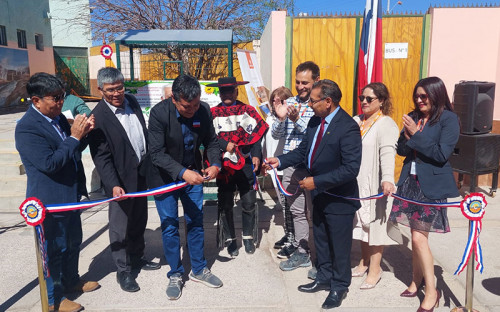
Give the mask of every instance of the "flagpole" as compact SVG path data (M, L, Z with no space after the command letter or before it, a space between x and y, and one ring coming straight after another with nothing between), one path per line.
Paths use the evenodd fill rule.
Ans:
M36 257L37 261L38 273L38 277L40 293L41 304L42 306L42 312L49 312L48 296L47 291L47 287L46 282L44 277L42 259L40 248L39 249L40 244L38 236L35 227L33 227L35 240Z
M391 13L390 12L390 0L388 0L387 3L387 14Z
M452 309L451 312L479 312L473 308L473 293L474 275L475 253L473 248L471 254L469 261L467 265L466 280L466 292L465 307L462 306ZM474 221L469 221L469 237L473 229L472 222Z

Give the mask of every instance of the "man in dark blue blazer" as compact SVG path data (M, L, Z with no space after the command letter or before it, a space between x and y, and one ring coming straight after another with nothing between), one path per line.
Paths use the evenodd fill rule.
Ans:
M293 151L275 158L267 159L269 166L282 169L301 163L305 164L311 175L300 182L300 187L310 191L313 199L313 230L317 259L317 275L315 281L309 284L299 286L299 291L306 292L315 292L321 290L330 290L329 294L322 307L328 309L340 306L348 291L351 279L350 257L354 214L360 206L359 202L339 197L359 197L356 177L359 171L361 159L361 139L359 127L354 121L339 105L342 94L337 84L330 80L325 79L317 82L313 85L309 104L316 115L309 120L306 134L300 145Z
M87 145L80 142L94 127L94 116L77 115L72 128L61 112L64 99L64 89L62 81L52 75L44 73L37 73L31 77L27 85L27 92L31 98L32 104L16 126L15 133L16 147L24 164L28 180L26 196L38 198L45 205L79 202L82 195L87 196L83 166L81 160L81 150ZM79 311L83 306L64 298L63 292L79 291L86 292L99 288L99 283L80 280L78 272L78 263L82 234L80 211L47 213L43 222L48 258L48 265L50 276L46 279L49 305L51 310L68 311Z

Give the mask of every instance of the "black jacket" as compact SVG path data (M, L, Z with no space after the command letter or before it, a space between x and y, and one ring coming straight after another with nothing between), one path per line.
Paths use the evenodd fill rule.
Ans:
M151 109L148 125L149 131L149 146L152 165L148 174L148 186L152 188L168 184L174 181L178 180L178 176L183 168L182 163L185 151L181 125L177 117L175 106L171 98L162 101L156 105ZM195 156L195 169L201 172L202 166L202 158L200 150L200 146L202 143L207 152L207 157L210 164L221 164L219 153L219 146L213 124L213 120L208 103L201 102L200 107L193 117L193 121L201 123L199 127L193 127L192 130L195 144L194 148Z

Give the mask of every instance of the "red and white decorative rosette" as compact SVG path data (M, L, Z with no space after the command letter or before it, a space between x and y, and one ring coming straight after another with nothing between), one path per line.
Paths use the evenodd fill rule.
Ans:
M28 225L32 226L36 226L42 223L45 217L46 211L45 207L40 200L34 197L30 197L23 202L19 208L21 214L25 220Z
M43 273L46 279L51 275L48 268L48 259L46 250L45 245L45 239L44 230L42 222L43 222L46 214L46 208L39 199L34 197L30 197L23 202L19 208L21 214L25 220L27 224L34 227L38 240L39 249L41 256Z
M484 195L480 193L472 193L464 197L460 205L462 213L465 217L471 221L471 227L468 240L466 246L462 259L462 260L454 274L455 275L460 274L466 267L473 252L475 252L475 256L477 261L476 270L478 270L482 273L484 268L483 265L483 259L481 246L479 240L479 236L482 229L482 219L484 215L487 202Z
M103 45L100 51L102 56L106 59L111 59L113 52L113 50L111 46L109 45Z

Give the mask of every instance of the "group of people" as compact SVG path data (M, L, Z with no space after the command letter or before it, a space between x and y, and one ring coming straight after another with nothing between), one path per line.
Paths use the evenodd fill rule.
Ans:
M127 193L143 191L177 182L186 182L187 186L154 197L161 225L164 254L169 265L167 297L176 301L182 294L184 269L180 252L178 200L182 203L191 269L189 279L216 289L224 283L208 269L204 253L203 206L203 182L215 179L218 189L218 247L226 247L230 256L237 257L241 245L247 254L254 254L258 237L258 211L256 203L257 175L262 168L283 170L283 186L293 196L282 197L285 235L275 243L283 272L312 265L309 241L309 212L312 212L313 235L316 253L314 264L307 275L315 281L298 287L303 292L330 291L322 307L326 309L340 306L348 291L352 277L368 275L360 288L370 289L376 286L382 275L381 260L384 246L402 242L397 223L411 226L413 258L413 281L401 296L413 298L424 284L425 297L418 311L432 311L439 301L439 292L435 287L432 256L427 242L429 231L449 232L445 208L416 205L387 197L358 201L349 199L369 196L382 192L387 196L396 191L394 180L395 153L406 157L397 189L397 194L423 202L442 203L449 197L458 196L448 159L458 138L459 126L442 81L435 77L421 79L412 93L416 109L403 117L403 128L398 138L399 129L390 116L392 106L388 90L381 82L366 85L360 95L362 114L353 118L340 107L342 92L336 83L327 79L320 80L320 69L313 61L297 65L295 78L297 97L284 87L274 90L269 98L273 113L265 122L253 107L237 100L239 82L233 77L220 78L213 86L220 89L221 104L211 108L200 100L201 89L197 78L182 74L173 81L171 96L152 107L147 127L140 106L134 96L125 93L124 78L119 70L110 67L99 69L97 80L102 99L91 113L76 114L71 125L61 112L65 97L63 82L53 75L39 72L30 78L26 87L32 103L16 127L16 144L28 176L27 197L38 197L44 204L74 203L87 195L80 152L88 145L106 195L118 198L109 205L109 235L112 258L117 270L117 282L123 291L132 292L141 290L135 278L139 270L158 270L161 264L144 259L144 234L148 217L147 197L119 198ZM82 280L78 273L78 261L82 235L80 211L48 213L43 223L50 275L46 279L50 309L56 311L79 311L83 306L64 297L69 292L89 292L100 288L97 282ZM242 208L242 244L238 244L233 215L234 194L238 190ZM350 253L353 238L361 241L362 258L352 270ZM269 148L265 143L267 156L263 165L262 140L266 135L281 143L282 149Z
M279 145L267 149L268 155L266 169L282 170L283 187L292 195L283 198L285 236L274 244L279 250L278 257L289 258L279 264L284 271L311 266L308 244L308 211L312 211L313 236L316 249L316 261L307 274L314 282L299 286L298 290L304 292L330 291L322 307L326 309L338 307L346 296L352 277L366 277L359 289L366 290L374 288L382 277L381 259L385 246L403 243L398 224L411 227L413 281L400 295L404 297L416 297L419 290L425 285L425 296L417 312L433 311L439 302L440 293L435 284L433 259L428 242L429 232L450 232L446 208L426 205L426 203L445 203L447 198L460 196L448 161L458 140L460 129L458 117L454 113L443 81L436 77L422 78L413 89L414 110L403 116L403 126L401 133L391 116L392 104L388 89L382 82L365 85L359 97L362 113L352 118L339 105L342 95L337 83L327 79L320 80L318 66L312 62L304 62L296 68L296 97L290 97L289 89L281 87L273 91L270 101L273 105L272 136ZM351 248L353 239L361 241L361 257L357 265L351 269ZM395 154L406 157L398 183L394 182ZM376 199L356 201L348 198L365 198L380 193L386 196ZM416 204L390 197L394 193L421 203Z

